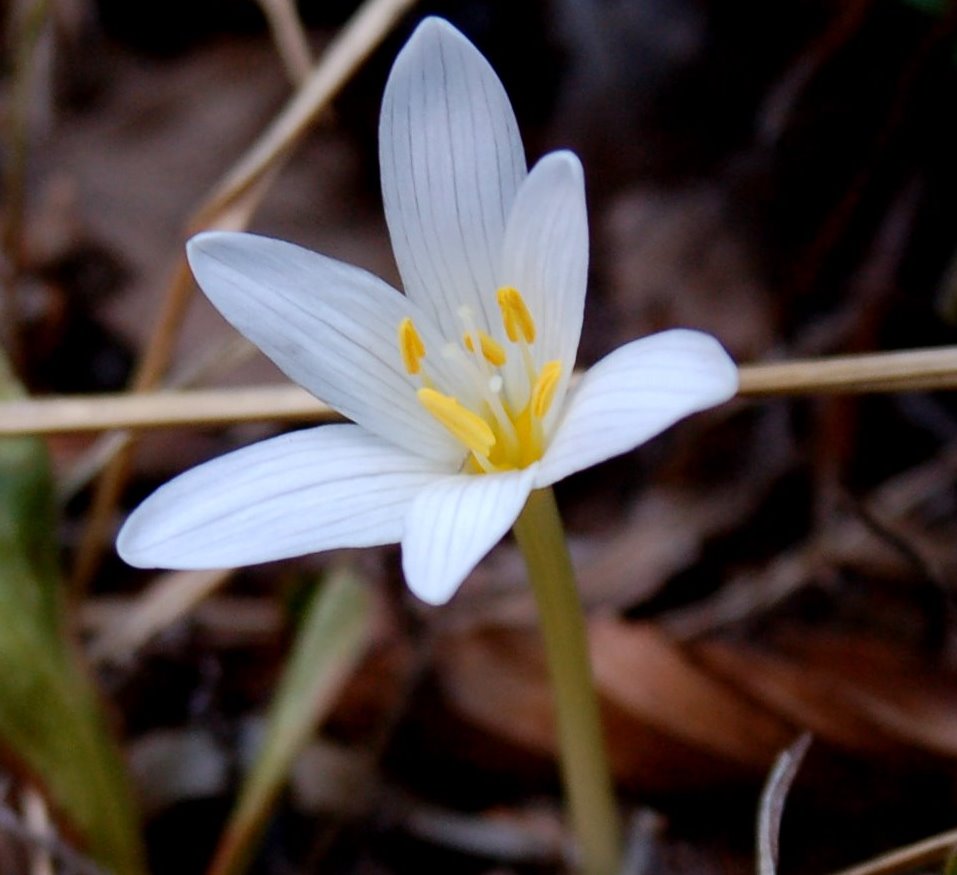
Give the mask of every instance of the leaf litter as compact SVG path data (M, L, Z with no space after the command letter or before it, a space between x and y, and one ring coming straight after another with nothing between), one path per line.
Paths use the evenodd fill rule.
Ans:
M957 745L954 650L954 401L938 394L739 403L697 418L638 452L564 484L559 495L591 620L592 653L623 803L658 813L638 859L659 872L750 871L759 790L778 754L805 730L816 738L789 802L778 871L826 871L949 827ZM592 276L582 355L586 364L628 338L678 324L714 331L740 360L939 345L954 339L944 296L957 242L948 218L955 193L953 20L908 3L855 3L843 13L787 2L775 13L705 4L534 3L511 30L493 5L474 1L450 9L497 65L516 45L564 59L551 76L528 77L501 65L534 154L557 145L578 147L591 182ZM481 566L448 611L427 611L403 595L394 551L380 550L353 557L375 598L374 638L294 769L294 780L329 784L280 799L255 871L398 870L439 862L472 870L558 865L562 854L549 694L517 553L507 542ZM115 388L148 339L185 222L205 193L278 111L290 87L263 25L206 24L184 43L160 27L149 50L120 27L108 3L73 0L82 28L51 36L49 111L33 120L19 294L33 340L23 377L39 391ZM170 771L168 792L154 786L145 830L154 872L203 872L238 790L243 728L266 708L287 656L302 586L327 564L325 557L241 572L222 589L131 636L122 624L150 580L109 559L75 609L92 627L91 652L126 656L99 669L127 751L160 737L202 751L214 740L208 783ZM412 18L364 68L271 184L253 226L395 277L376 194L371 127L391 56ZM170 474L269 431L246 427L154 434L140 446L124 508ZM176 367L229 336L226 327L197 297L176 343ZM68 563L88 511L83 493L69 502L59 533ZM51 440L56 471L66 477L90 439ZM301 3L317 58L336 29ZM224 377L239 384L279 378L257 357ZM336 747L339 766L316 766L315 748ZM11 113L11 71L0 84L3 112ZM338 770L363 782L361 806Z

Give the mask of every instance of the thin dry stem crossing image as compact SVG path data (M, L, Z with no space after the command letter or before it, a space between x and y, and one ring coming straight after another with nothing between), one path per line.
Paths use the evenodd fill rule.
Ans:
M596 875L951 873L957 841L957 669L954 662L957 561L957 234L950 218L957 189L957 13L938 0L856 0L852 3L578 2L223 0L128 4L111 0L11 0L0 20L0 874L218 875L439 870Z

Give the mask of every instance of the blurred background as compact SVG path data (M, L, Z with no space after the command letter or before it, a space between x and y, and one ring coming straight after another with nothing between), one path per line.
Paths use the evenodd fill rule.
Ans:
M572 147L585 163L591 234L590 286L579 365L587 365L626 340L672 326L713 332L740 363L952 344L957 336L957 5L940 0L717 2L706 0L453 0L413 4L272 177L249 227L363 266L397 284L378 191L376 128L382 89L393 58L422 15L441 14L466 33L497 69L514 103L530 163L552 148ZM957 405L947 392L736 402L686 422L637 451L571 478L557 489L591 622L593 654L617 780L650 872L749 872L758 792L776 753L808 729L815 739L790 799L782 840L784 872L823 872L954 825L957 695L954 602L957 579ZM563 833L548 689L520 559L508 541L483 562L450 606L427 610L404 590L394 548L321 556L242 570L209 586L210 595L136 643L116 643L116 631L157 577L123 566L108 544L125 513L156 486L193 464L281 429L260 425L150 432L138 443L97 553L90 554L94 436L52 437L48 442L61 509L56 535L65 573L69 622L92 668L135 783L153 873L203 873L219 840L312 586L336 563L347 562L371 598L368 644L345 674L272 810L252 873L402 872L438 865L468 872L556 870ZM255 0L7 0L1 21L0 94L5 348L22 383L36 395L123 391L154 336L192 215L285 104L295 87ZM195 293L171 351L170 371L207 386L284 382L265 358L237 352L230 327ZM298 9L315 60L357 8L348 0L301 0ZM1 865L18 869L23 842L0 824Z

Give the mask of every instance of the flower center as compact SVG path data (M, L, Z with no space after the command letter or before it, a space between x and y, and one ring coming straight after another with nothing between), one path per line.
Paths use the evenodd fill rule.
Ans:
M515 288L507 286L499 289L496 295L508 348L477 327L470 311L463 307L459 314L463 325L462 343L450 343L441 351L444 359L465 377L464 384L474 389L465 401L443 391L428 367L426 346L411 318L405 317L397 327L397 343L406 372L418 376L421 384L417 392L418 401L469 453L467 465L473 473L487 473L523 468L542 457L546 446L544 421L552 406L562 375L562 363L555 359L537 368L531 352L536 338L535 322L520 292ZM519 356L520 368L506 368L511 355Z

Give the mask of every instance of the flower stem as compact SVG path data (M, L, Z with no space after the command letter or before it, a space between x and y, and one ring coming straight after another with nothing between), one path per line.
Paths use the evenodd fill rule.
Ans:
M584 620L563 528L552 489L548 488L532 492L514 527L516 539L523 554L530 582L538 605L542 632L554 693L563 779L573 828L579 842L582 875L613 875L620 869L621 855L620 825L602 732L596 694L589 661Z

